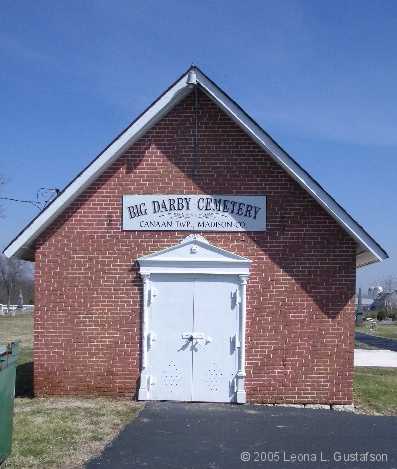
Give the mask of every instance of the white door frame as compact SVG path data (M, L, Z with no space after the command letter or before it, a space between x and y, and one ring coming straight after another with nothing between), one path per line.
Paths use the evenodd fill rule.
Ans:
M203 237L199 235L189 235L179 244L146 256L139 257L140 274L143 280L143 307L142 330L142 352L140 386L138 394L138 400L150 400L150 390L152 378L150 374L150 366L148 355L154 337L150 333L149 314L151 302L155 292L151 287L151 274L187 274L236 275L240 278L239 299L240 308L239 315L239 354L236 393L236 403L246 403L245 380L245 346L246 324L246 288L251 261L247 258L235 254L212 245Z

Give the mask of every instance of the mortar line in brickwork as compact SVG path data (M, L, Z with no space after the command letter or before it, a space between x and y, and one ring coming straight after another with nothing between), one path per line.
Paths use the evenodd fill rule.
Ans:
M286 360L287 340L288 336L287 335L287 324L286 313L287 309L285 303L284 304L284 308L283 308L282 304L284 303L280 302L280 306L282 321L282 326L283 348L283 354L282 358L283 370L282 389L283 387L282 394L284 397L285 393L287 377Z

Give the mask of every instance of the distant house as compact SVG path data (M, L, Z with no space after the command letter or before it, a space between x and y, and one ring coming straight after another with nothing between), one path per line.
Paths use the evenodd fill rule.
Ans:
M374 302L374 300L370 298L362 298L361 301L362 312L365 312L370 310L372 305ZM355 300L356 308L358 305L358 296L356 296Z

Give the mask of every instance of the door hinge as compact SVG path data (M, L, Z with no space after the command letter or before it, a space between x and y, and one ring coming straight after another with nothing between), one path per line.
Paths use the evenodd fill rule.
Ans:
M232 394L237 392L237 381L236 376L229 381L229 383L230 393Z
M149 350L152 348L153 344L157 339L157 335L153 332L150 332L148 335L148 339L147 343L148 349Z
M158 290L153 286L151 286L149 290L149 304L152 304L155 299L158 295Z
M231 297L232 307L233 309L236 305L241 304L241 300L240 291L238 287L236 290L231 292Z
M232 347L230 347L234 350L236 350L241 347L241 345L240 340L238 334L236 334L230 338L231 343Z
M149 390L152 385L156 385L157 381L152 375L149 375L148 380L148 386Z

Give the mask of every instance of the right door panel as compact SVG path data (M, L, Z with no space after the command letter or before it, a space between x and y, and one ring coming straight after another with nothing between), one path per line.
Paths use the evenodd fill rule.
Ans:
M238 280L236 276L208 276L201 278L196 278L194 285L193 327L196 334L202 333L204 338L193 341L193 379L192 401L220 402L229 402L234 400L235 395L234 382L237 371L238 357L236 338L238 331Z

